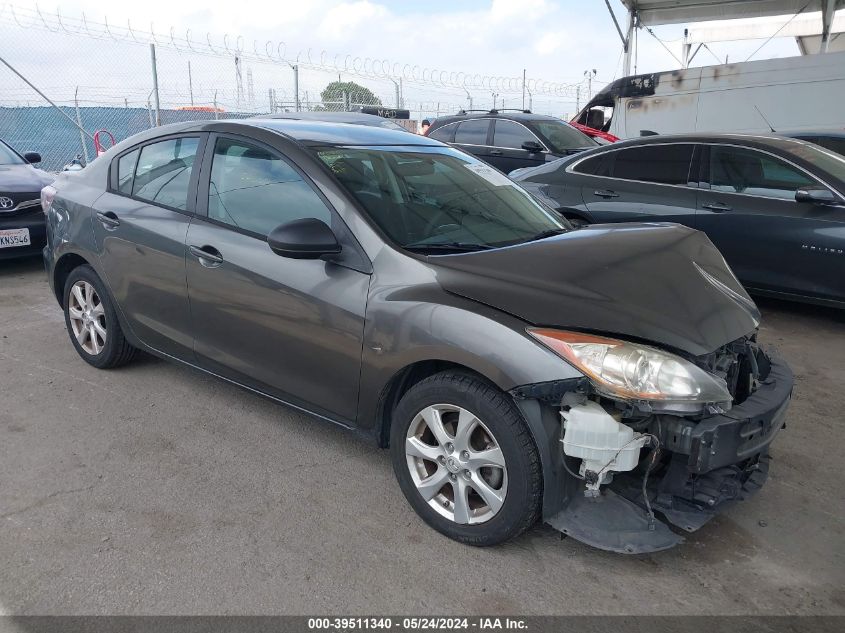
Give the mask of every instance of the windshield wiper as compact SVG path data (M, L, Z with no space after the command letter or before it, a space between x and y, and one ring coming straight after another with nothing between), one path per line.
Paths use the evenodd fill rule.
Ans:
M445 251L468 252L483 250L489 250L495 247L487 245L475 243L455 242L422 243L419 242L410 244L404 246L405 249L412 250L432 250Z
M536 241L544 239L558 235L569 231L569 229L563 228L558 228L556 229L551 229L545 230L525 240L523 243Z

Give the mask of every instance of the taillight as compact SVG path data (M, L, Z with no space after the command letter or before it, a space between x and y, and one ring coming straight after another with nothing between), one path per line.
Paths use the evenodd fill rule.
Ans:
M40 200L43 212L48 213L52 205L55 196L57 192L55 188L50 185L46 185L48 186L43 187L40 193Z

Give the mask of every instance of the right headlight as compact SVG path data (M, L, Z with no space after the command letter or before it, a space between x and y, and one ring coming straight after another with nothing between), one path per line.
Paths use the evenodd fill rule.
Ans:
M624 400L644 400L668 403L729 403L732 399L724 380L705 371L694 364L678 356L652 347L626 341L587 334L554 329L528 328L528 334L569 362L589 377L597 391L609 397Z

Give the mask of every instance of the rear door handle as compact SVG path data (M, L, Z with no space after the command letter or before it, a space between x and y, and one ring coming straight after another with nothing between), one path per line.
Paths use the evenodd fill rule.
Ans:
M710 203L708 204L703 204L702 208L708 209L716 213L726 212L732 210L731 206L720 203Z
M596 190L592 193L596 196L604 198L614 198L620 196L615 191L609 190Z
M97 219L101 222L106 229L111 230L115 229L120 225L120 221L115 213L110 211L105 212L96 212Z
M199 259L201 265L208 267L217 267L224 261L222 255L214 247L206 245L201 247L193 245L189 246L190 253Z
M489 155L495 156L499 156L503 155L503 152L500 150L490 150L489 153Z

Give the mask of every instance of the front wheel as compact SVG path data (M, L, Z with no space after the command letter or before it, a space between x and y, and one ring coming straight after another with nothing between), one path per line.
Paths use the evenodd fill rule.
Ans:
M542 491L542 477L538 452L530 433L518 410L507 395L489 383L470 374L448 371L431 376L412 387L402 398L394 413L391 429L391 454L394 470L402 490L410 504L426 523L452 539L476 546L495 545L519 535L538 519Z

